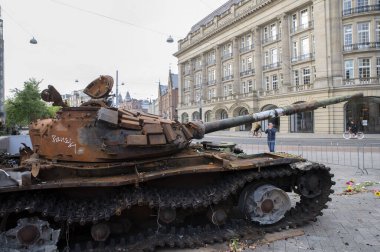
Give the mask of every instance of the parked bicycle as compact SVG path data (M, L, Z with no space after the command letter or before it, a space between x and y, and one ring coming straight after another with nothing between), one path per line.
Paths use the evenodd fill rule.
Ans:
M348 139L362 139L364 138L364 134L363 132L359 132L359 131L355 133L351 132L351 130L349 130L343 133L343 138Z
M260 129L256 131L253 130L249 131L248 130L248 135L251 137L256 137L261 138L262 136L262 130Z

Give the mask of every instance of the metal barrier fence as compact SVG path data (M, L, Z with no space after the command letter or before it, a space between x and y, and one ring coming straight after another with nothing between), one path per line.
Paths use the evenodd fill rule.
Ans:
M338 141L332 141L328 144L324 143L317 146L314 141L312 145L306 145L295 142L291 143L287 142L277 141L275 151L278 152L284 152L300 156L311 161L326 164L343 166L356 168L357 173L367 174L371 170L380 170L380 144L374 144L362 142L359 142L354 145L342 145L342 143ZM236 145L242 149L248 154L268 152L268 147L266 142L260 141L261 142L247 144L245 143Z

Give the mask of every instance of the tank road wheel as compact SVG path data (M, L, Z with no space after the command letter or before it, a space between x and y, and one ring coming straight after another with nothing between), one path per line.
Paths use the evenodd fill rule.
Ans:
M281 220L284 216L287 211L291 208L291 204L290 199L286 192L272 185L268 184L258 186L254 185L249 186L245 188L240 196L239 201L239 206L240 210L246 217L251 219L253 222L257 222L263 225L273 224Z
M104 223L100 223L94 224L91 228L91 234L92 238L96 241L106 241L110 234L111 233L110 228L108 223L102 222Z
M55 230L50 227L48 222L37 218L26 218L22 219L18 219L17 226L7 231L0 234L0 241L1 247L11 250L20 251L57 251L56 245L59 238L60 230Z
M321 186L320 176L314 173L308 173L299 177L298 182L298 189L301 194L307 198L313 198L321 194L322 190L321 192L322 184Z

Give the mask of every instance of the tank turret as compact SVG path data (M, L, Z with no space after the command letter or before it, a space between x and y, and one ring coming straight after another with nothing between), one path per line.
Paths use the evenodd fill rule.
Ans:
M111 76L102 76L89 84L84 91L93 99L84 103L79 107L63 107L58 113L57 118L39 120L30 124L30 134L34 150L39 156L50 160L63 161L96 162L130 160L173 154L188 147L192 139L202 139L204 134L266 119L312 110L356 98L363 97L361 93L348 96L335 97L323 100L296 104L252 114L210 122L195 121L183 124L177 121L168 120L155 115L142 112L114 108L107 105L106 99L112 88L113 81ZM55 101L51 98L60 97L51 85L48 90L42 91L42 98L48 97L47 101ZM55 95L49 95L49 90L53 90ZM56 104L63 104L60 99Z

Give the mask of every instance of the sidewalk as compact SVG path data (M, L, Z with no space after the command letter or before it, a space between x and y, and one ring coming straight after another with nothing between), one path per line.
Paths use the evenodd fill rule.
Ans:
M278 132L276 137L281 138L296 138L294 139L301 138L306 139L310 138L317 139L343 139L343 133L339 134L327 134L305 133L286 133ZM207 136L214 137L237 137L246 138L248 135L248 131L216 131L218 132L208 133ZM380 139L380 134L365 134L365 139ZM262 134L265 135L265 133Z

